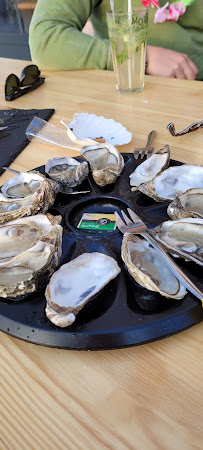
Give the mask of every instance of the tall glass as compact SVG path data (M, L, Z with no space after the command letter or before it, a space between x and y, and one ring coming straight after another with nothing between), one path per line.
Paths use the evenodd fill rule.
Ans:
M131 13L116 12L111 12L107 13L107 22L108 30L112 53L114 70L116 78L116 87L119 92L141 92L144 87L145 59L146 49L146 41L148 26L148 8L142 7L136 7L138 8L133 8Z

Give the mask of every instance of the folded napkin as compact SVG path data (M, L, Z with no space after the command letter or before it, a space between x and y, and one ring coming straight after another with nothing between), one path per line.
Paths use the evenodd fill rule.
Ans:
M25 132L29 124L36 115L43 119L47 121L52 116L55 111L54 109L33 109L29 110L11 109L6 110L0 110L0 175L5 171L1 168L4 166L9 166L22 151L30 142L26 136Z

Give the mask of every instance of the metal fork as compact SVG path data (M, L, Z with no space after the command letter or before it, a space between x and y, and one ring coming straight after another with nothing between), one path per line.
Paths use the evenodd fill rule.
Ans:
M156 132L157 131L153 130L149 133L147 143L145 148L138 148L134 149L134 158L137 160L140 154L141 158L142 160L146 154L148 159L152 154L154 150L154 147L151 147L152 142L156 134Z
M168 266L172 272L181 283L194 295L200 300L203 301L203 294L193 283L187 276L179 267L167 253L159 244L148 232L149 230L145 224L131 209L127 208L129 214L132 220L130 220L128 216L121 210L122 215L124 220L123 221L116 211L114 212L116 221L116 224L118 228L123 234L127 232L140 235L144 237L154 248L160 255Z

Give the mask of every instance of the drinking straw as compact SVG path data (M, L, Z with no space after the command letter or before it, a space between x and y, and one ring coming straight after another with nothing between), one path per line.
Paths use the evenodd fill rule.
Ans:
M128 56L128 84L130 89L132 88L132 84L131 69L131 62ZM128 22L130 26L132 22L132 5L131 0L128 0Z
M115 24L115 20L114 5L114 0L110 0L110 5L112 12L113 17L113 21Z

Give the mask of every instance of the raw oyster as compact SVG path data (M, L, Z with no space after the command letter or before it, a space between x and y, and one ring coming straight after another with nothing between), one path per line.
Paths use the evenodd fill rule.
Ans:
M186 218L172 221L166 221L154 228L153 233L155 239L159 242L172 254L183 258L194 262L200 265L203 265L203 219L197 218Z
M136 167L136 169L131 173L129 177L130 179L130 185L134 187L137 187L144 183L151 181L154 178L159 174L165 169L168 167L170 159L170 149L168 145L165 145L164 147Z
M122 258L128 271L135 281L136 281L142 286L152 291L158 292L163 296L175 299L181 299L185 296L187 292L185 288L173 274L161 257L151 245L146 240L138 238L136 235L130 234L124 234L122 243L121 252Z
M192 165L182 164L184 165L171 167L163 171L160 175L156 177L151 181L147 183L140 185L138 188L140 191L157 201L173 200L175 197L192 188L203 188L203 166L196 165Z
M184 193L176 197L175 198L169 205L167 211L168 215L174 220L175 219L180 219L185 217L202 218L203 218L203 188L194 188L188 190Z
M0 297L10 297L15 298L30 293L43 286L48 280L56 268L58 267L62 250L62 228L60 224L61 216L44 215L41 214L33 216L18 219L0 226Z
M56 181L66 185L70 187L74 187L82 183L82 182L88 175L89 171L89 167L87 162L80 162L73 158L69 158L63 157L65 158L57 158L49 159L45 165L45 171L49 176L51 178Z
M92 173L93 178L99 186L104 186L108 184L114 183L121 172L124 166L124 160L122 155L118 151L112 144L104 143L88 146L83 147L80 152L83 157L89 162Z
M2 194L0 194L0 224L13 220L17 218L31 215L40 212L45 213L52 204L54 203L56 195L58 191L58 185L56 183L40 174L35 172L28 173L21 173L5 182L1 189Z
M107 284L120 273L120 269L116 261L112 257L99 253L95 252L93 253L85 253L64 265L52 276L46 290L45 294L47 302L46 309L46 314L49 320L59 327L66 327L72 324L75 320L77 314L89 300L99 292Z

